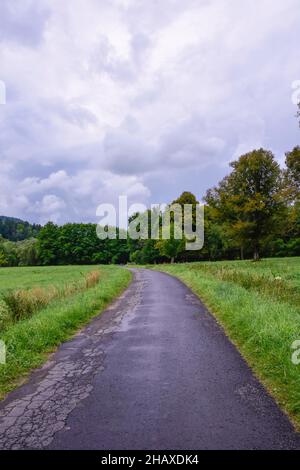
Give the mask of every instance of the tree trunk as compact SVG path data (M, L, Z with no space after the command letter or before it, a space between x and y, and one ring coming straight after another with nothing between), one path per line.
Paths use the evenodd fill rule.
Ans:
M259 250L257 246L254 248L254 252L253 259L255 261L259 261L260 259Z
M243 260L244 260L244 248L245 247L241 246L240 251L240 259Z
M174 264L175 260L175 258L173 256L171 259L171 264Z

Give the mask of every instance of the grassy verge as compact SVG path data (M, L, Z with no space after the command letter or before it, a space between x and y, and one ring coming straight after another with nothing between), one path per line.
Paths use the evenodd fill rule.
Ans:
M266 260L257 264L249 262L195 263L190 264L158 266L156 269L167 272L179 278L193 290L206 304L222 325L230 338L237 346L255 373L265 385L283 409L288 413L298 429L300 431L300 366L294 365L292 361L292 343L296 340L300 340L300 258L280 260Z
M131 276L130 271L112 266L102 266L100 270L100 280L95 286L63 298L52 301L49 305L35 313L32 317L19 321L3 331L0 335L0 339L5 342L7 349L6 365L0 365L0 399L17 386L26 376L30 370L41 365L46 359L48 354L54 351L58 345L70 338L76 331L102 310L128 286ZM53 284L58 285L62 280L69 282L68 273L72 273L71 279L80 279L80 272L95 271L95 267L81 267L62 267L61 271ZM49 277L42 285L52 285L51 278L56 275L52 271L60 271L60 268L38 268L41 275L46 277L48 271ZM31 271L26 269L26 287L31 287L38 282L38 277L34 276L30 277ZM16 273L16 277L23 276L24 271L20 273ZM7 288L12 286L13 282L7 284ZM25 287L20 281L19 286ZM14 273L10 274L14 279Z
M58 286L51 285L46 288L36 287L29 289L25 289L9 290L2 293L0 307L0 333L9 328L12 324L30 317L39 310L43 309L55 300L67 298L75 294L96 286L99 282L100 278L100 272L98 268L85 274L83 278L79 281L65 284Z

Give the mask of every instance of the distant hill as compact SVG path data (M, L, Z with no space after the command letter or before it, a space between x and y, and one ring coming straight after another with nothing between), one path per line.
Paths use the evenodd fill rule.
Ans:
M36 224L30 224L30 223L17 218L2 216L0 216L0 236L8 240L15 241L19 241L34 237L36 237L41 229L41 226Z

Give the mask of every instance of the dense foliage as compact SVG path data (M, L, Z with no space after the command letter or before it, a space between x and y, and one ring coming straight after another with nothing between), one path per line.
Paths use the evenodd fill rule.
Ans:
M100 240L97 236L95 224L66 224L62 226L58 226L50 222L42 228L39 234L38 243L39 260L42 265L86 264L122 264L127 262L129 257L129 248L126 240L114 239Z
M178 240L175 234L175 213L170 211L170 221L171 235L170 239L163 239L161 225L164 213L159 213L159 239L151 239L151 222L153 213L149 210L144 214L134 214L130 219L142 233L141 222L147 220L148 239L112 239L100 240L97 236L95 224L80 224L70 223L60 226L50 222L43 227L28 224L17 219L1 218L3 228L0 240L0 266L91 264L124 264L130 261L139 264L146 264L163 262L254 258L256 260L262 257L300 256L300 146L286 154L285 168L281 169L270 151L259 149L244 155L231 164L232 171L214 188L208 190L205 199L205 243L203 249L198 251L186 251L185 246L185 239ZM194 229L196 207L198 203L194 195L185 191L179 198L171 203L182 209L186 203L192 205L191 224Z
M37 239L31 238L30 239L17 242L13 242L0 237L0 267L11 266L32 266L40 264L38 253L38 244Z
M35 224L31 224L22 220L15 218L10 217L0 216L0 236L8 240L16 242L17 241L21 241L29 238L33 238L37 236L42 226Z

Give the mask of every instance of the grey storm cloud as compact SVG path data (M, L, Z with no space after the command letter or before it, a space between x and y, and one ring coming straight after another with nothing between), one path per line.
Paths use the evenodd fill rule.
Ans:
M37 44L42 40L45 24L49 16L50 12L49 8L44 4L43 0L39 1L33 0L1 0L0 11L0 41L12 41L31 46Z
M185 167L201 167L209 165L212 160L216 160L225 146L225 142L220 138L208 134L202 122L195 117L192 117L187 120L177 123L164 132L153 141L147 141L146 137L139 133L140 129L130 121L131 125L127 126L128 118L125 122L119 129L108 132L105 137L103 145L104 155L107 168L116 173L125 174L139 174L159 171L169 167L175 169Z
M12 215L38 222L53 220L57 222L95 220L96 206L102 202L116 202L119 195L127 194L130 201L150 204L171 201L182 191L191 190L200 199L206 191L228 172L228 163L243 153L262 145L273 151L281 163L285 152L300 142L295 106L291 99L293 82L300 79L299 45L298 34L300 23L299 0L262 0L258 3L251 0L167 0L163 2L132 0L115 0L99 2L94 0L1 0L0 5L0 79L6 83L7 103L0 106L0 214Z

